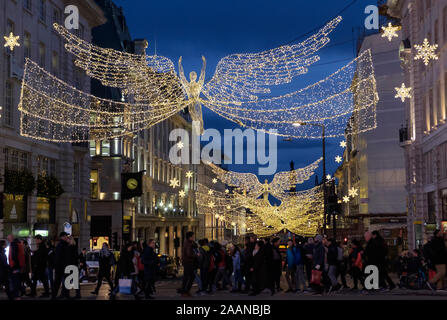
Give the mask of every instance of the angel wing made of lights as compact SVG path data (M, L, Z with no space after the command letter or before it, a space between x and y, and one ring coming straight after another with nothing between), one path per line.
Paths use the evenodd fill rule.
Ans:
M297 184L300 184L309 179L314 173L319 164L323 160L320 158L304 168L300 168L290 171L279 172L275 174L271 182L262 184L259 181L257 175L250 173L242 173L231 171L227 171L212 163L207 162L214 174L225 184L232 187L236 187L240 191L245 193L249 197L256 198L265 193L269 193L278 199L282 199L287 198L290 189Z
M183 109L188 108L193 120L200 121L203 131L202 104L217 112L226 113L219 108L227 105L240 106L244 103L255 103L259 96L270 92L270 87L290 83L294 77L307 73L308 67L320 59L316 52L329 43L329 35L343 19L338 17L328 23L319 31L298 44L286 45L258 53L235 54L225 57L219 62L215 73L209 82L205 84L205 57L199 80L195 72L190 72L189 81L185 78L180 57L178 77L171 59L156 55L132 54L96 46L78 37L60 25L54 23L54 29L66 40L65 49L75 56L75 65L86 72L89 77L99 80L105 86L119 88L127 99L120 104L112 100L99 99L63 82L39 67L31 61L27 61L22 89L22 96L19 106L22 113L21 131L23 135L45 140L64 142L77 142L90 140L86 135L94 131L96 138L110 138L120 136L149 127ZM39 105L47 105L45 115L38 111ZM49 133L43 134L39 127L50 127Z

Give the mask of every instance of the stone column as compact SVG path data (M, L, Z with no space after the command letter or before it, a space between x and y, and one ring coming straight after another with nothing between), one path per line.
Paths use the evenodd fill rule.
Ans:
M174 227L171 223L171 225L169 225L169 253L167 253L171 256L174 256Z
M164 225L163 224L160 228L160 253L162 254L166 254L166 236L165 238L166 226Z

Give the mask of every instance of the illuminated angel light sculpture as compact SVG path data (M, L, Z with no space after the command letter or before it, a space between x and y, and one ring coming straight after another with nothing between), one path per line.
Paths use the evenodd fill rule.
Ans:
M344 135L345 121L354 111L359 119L358 132L375 128L375 107L377 96L370 52L365 53L342 69L318 83L288 94L268 98L272 87L291 83L295 77L308 73L308 67L321 59L316 53L330 42L329 35L343 18L337 17L304 41L293 45L286 45L258 53L233 54L223 58L218 64L210 81L205 83L206 59L202 57L204 63L198 80L195 72L190 73L189 82L185 77L180 57L179 62L179 76L175 71L173 62L166 57L131 54L95 46L81 39L58 24L53 27L66 40L65 49L75 56L75 64L90 77L99 80L103 85L120 89L126 98L120 102L95 97L58 79L28 59L26 64L19 107L21 114L21 134L33 138L57 142L80 142L95 139L109 139L148 128L188 107L193 120L199 120L203 131L202 105L220 115L241 125L259 130L278 129L278 134L295 137L320 138L321 132L308 132L312 126L293 127L293 123L299 121L309 122L320 121L327 122L326 137Z
M225 170L214 164L209 162L207 162L214 174L225 184L229 186L238 188L241 192L245 192L246 196L252 198L256 198L265 193L270 193L276 198L281 200L288 197L291 187L302 183L310 178L314 173L322 159L322 157L304 168L300 168L290 171L277 172L270 183L266 181L264 184L260 183L257 176L251 173L243 173Z

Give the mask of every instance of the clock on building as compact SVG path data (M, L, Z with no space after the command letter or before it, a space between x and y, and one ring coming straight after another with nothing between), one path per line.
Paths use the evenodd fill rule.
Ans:
M135 178L132 178L128 179L126 183L127 187L131 190L135 190L138 186L139 183L138 182Z
M123 200L141 196L143 191L142 188L142 176L143 172L139 172L135 173L122 173L121 179L122 183L121 184L122 188L121 192L121 196Z

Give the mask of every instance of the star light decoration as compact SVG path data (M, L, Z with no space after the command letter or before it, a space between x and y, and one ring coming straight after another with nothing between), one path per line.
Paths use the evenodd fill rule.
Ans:
M346 141L341 141L340 143L340 147L345 148L346 148L347 144Z
M179 193L179 197L183 198L183 196L184 198L186 194L184 190L180 190Z
M170 180L170 186L173 188L179 187L180 185L180 181L176 178L174 178Z
M411 99L412 97L411 93L412 88L410 87L407 88L404 83L403 82L401 87L396 87L395 89L397 93L395 96L395 98L400 98L402 102L405 102L406 97L407 98Z
M182 141L179 141L177 144L178 149L183 149L184 147L184 145Z
M340 163L342 162L342 157L340 156L336 156L335 158L335 162Z
M186 178L192 178L193 176L193 172L191 171L187 171L186 174Z
M348 196L344 196L343 198L343 202L346 203L347 203L351 200L350 199Z
M12 52L16 46L20 46L20 45L18 41L20 37L21 36L14 36L13 32L11 32L9 36L4 36L5 42L4 47L9 47L9 48Z
M438 48L438 44L435 44L431 45L428 40L426 37L422 45L416 45L414 46L417 51L417 55L414 58L414 60L423 60L424 63L427 67L430 61L431 60L438 60L438 56L436 53L436 49Z
M211 190L208 190L208 194L211 195L213 195L213 190L209 189Z
M332 178L330 174L329 173L326 177L327 180L330 180Z
M212 180L213 184L215 184L219 181L218 180L217 178L213 178Z
M383 32L382 37L387 37L390 42L391 42L394 37L398 37L397 31L401 30L403 28L400 26L393 26L391 22L389 22L388 26L384 27L383 25L382 28Z
M348 194L349 192L349 197L354 197L358 195L358 189L357 189L353 187L350 189L349 188Z

